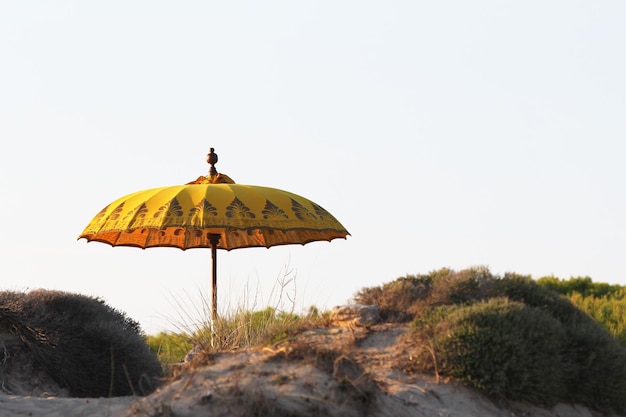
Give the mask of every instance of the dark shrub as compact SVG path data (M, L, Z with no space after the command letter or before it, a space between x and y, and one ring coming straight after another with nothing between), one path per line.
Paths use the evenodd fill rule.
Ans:
M443 268L424 275L409 275L402 277L378 287L366 288L361 289L354 297L354 301L360 304L372 304L378 306L382 320L388 322L405 322L410 321L429 306L465 303L483 300L495 295L496 288L494 286L497 278L492 275L486 267L479 266L457 272L447 268Z
M0 319L10 322L9 328L26 343L40 364L61 386L69 389L74 396L83 397L120 396L136 394L147 394L155 389L162 374L161 365L146 344L138 324L120 312L113 309L100 300L92 297L56 291L37 290L25 294L4 292L0 296Z
M470 268L458 272L447 269L431 272L432 282L430 293L428 295L428 306L456 304L465 304L483 300L497 295L495 285L498 278L493 276L489 271L487 267L481 266Z
M426 298L430 292L431 277L427 275L409 275L397 279L380 287L364 288L358 292L354 297L354 301L359 304L372 305L378 305L381 320L388 322L405 322L409 321L414 317L416 308L416 303Z

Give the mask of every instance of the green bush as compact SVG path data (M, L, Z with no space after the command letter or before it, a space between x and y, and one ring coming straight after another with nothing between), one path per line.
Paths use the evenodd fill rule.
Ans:
M413 298L409 293L400 305L409 307L414 316L412 337L415 346L413 366L418 371L431 371L461 380L494 397L517 400L527 400L538 404L549 405L559 401L583 404L605 413L626 413L626 349L599 323L565 297L546 286L541 286L527 276L509 273L501 277L492 275L483 267L456 272L444 269L419 278L428 284L425 291ZM355 298L363 299L362 294L374 294L373 300L388 300L392 297L384 294L385 288L393 288L394 292L407 283L405 279L382 286L374 292L363 290ZM388 303L390 311L394 313L392 304ZM606 306L601 314L608 315ZM612 318L617 314L611 309Z
M488 301L458 307L448 311L448 315L437 324L434 344L440 363L438 367L441 373L469 383L487 394L495 397L530 401L538 404L553 405L563 398L564 392L561 354L565 341L565 332L560 323L545 311L501 298L495 298Z
M165 369L168 369L171 365L179 362L183 360L189 351L193 348L194 344L193 338L190 334L182 333L161 332L157 334L148 336L146 341L150 349L156 356Z
M582 323L589 324L594 323L585 313L575 307L568 299L549 289L539 285L529 277L515 274L507 273L503 278L498 280L496 284L498 296L505 296L514 301L518 301L533 307L544 309L554 316L557 319L564 323L574 327Z
M505 280L503 282L504 292L511 298L547 310L565 326L568 341L564 349L565 367L569 370L568 379L568 396L566 400L580 402L600 410L626 411L626 351L619 341L606 330L606 325L595 320L589 315L574 305L570 300L531 281L515 279Z

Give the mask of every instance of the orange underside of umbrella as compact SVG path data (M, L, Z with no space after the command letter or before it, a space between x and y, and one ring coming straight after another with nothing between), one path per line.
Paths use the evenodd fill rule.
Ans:
M254 247L267 247L290 244L304 244L316 241L329 241L335 238L346 237L335 231L313 232L304 230L300 231L281 231L257 229L249 230L230 230L223 232L218 230L212 231L211 229L191 231L176 227L163 229L149 229L145 228L132 231L118 231L102 232L94 235L84 234L80 236L90 241L95 241L109 244L113 246L129 246L142 248L157 247L174 247L182 249L197 248L211 248L210 236L214 234L220 234L218 248L230 250L235 248Z

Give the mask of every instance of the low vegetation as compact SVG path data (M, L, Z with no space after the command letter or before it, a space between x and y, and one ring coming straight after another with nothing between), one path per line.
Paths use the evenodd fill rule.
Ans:
M414 349L405 369L415 372L430 372L462 381L495 398L515 400L526 400L536 404L550 406L559 402L580 403L605 413L625 413L626 406L626 350L607 327L579 308L565 295L553 290L555 280L534 282L530 277L513 274L494 276L487 268L479 267L456 272L445 268L425 275L407 276L379 287L362 289L355 297L356 302L378 304L387 320L410 321L413 329L409 337ZM580 304L596 305L597 300L609 304L618 303L609 292L596 293L591 290L585 296L573 291L568 297L580 299ZM555 282L564 287L569 287L563 282ZM616 287L613 294L621 294Z
M360 304L373 304L379 307L382 320L389 323L408 323L411 329L405 341L409 347L409 355L399 363L405 371L416 373L431 373L439 377L450 377L463 382L498 400L523 400L548 407L559 402L579 403L604 413L626 413L626 310L625 287L594 283L588 277L563 280L550 276L534 280L527 276L511 273L500 276L492 274L486 266L457 271L445 268L425 274L404 276L380 286L362 289L355 294L353 301ZM166 368L180 361L194 347L200 346L203 354L240 347L272 344L286 340L306 328L328 326L328 313L321 314L313 307L308 315L280 312L272 307L255 312L241 311L217 321L217 337L212 336L206 325L191 334L161 334L148 337L148 343Z
M263 310L253 312L241 310L227 316L220 317L216 324L215 336L208 325L198 327L193 333L162 333L147 337L147 343L163 364L166 371L173 365L178 363L185 359L189 352L198 352L204 355L209 355L215 352L251 346L275 344L292 336L304 329L314 327L323 327L328 325L328 314L320 314L316 308L312 306L307 315L299 315L289 312L282 312L272 307L268 307Z

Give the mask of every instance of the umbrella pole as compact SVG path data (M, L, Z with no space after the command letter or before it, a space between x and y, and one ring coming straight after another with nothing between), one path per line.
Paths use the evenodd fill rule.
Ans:
M217 245L220 238L220 234L210 234L209 238L211 245L212 269L212 298L211 321L211 343L212 347L215 347L215 340L217 337L216 325L217 317Z

